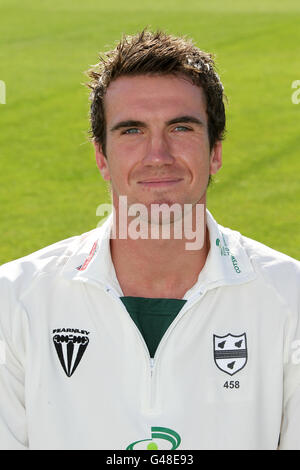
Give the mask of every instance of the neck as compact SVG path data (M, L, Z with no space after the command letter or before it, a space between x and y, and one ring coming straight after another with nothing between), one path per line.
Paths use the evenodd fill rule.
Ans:
M161 298L182 298L186 292L194 285L205 263L209 249L209 240L206 222L205 206L202 207L203 215L200 219L193 208L193 226L194 240L191 240L191 235L182 230L182 237L178 239L172 235L167 239L144 238L132 239L129 235L125 240L119 237L119 222L117 214L115 220L115 237L111 239L110 243L112 259L120 286L125 296L131 296ZM127 225L127 234L130 230L130 221ZM148 234L152 232L148 224Z

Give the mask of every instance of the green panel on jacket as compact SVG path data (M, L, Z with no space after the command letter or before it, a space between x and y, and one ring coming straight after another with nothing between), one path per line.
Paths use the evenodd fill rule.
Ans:
M160 298L148 298L124 296L121 299L131 317L143 336L148 348L151 357L154 357L155 352L164 334L187 300Z

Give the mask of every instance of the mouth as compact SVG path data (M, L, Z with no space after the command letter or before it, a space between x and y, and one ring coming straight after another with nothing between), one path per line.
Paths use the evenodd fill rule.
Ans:
M139 184L145 187L151 187L155 188L167 187L175 185L183 181L183 178L160 178L156 179L155 178L151 179L142 181L138 181L138 185Z

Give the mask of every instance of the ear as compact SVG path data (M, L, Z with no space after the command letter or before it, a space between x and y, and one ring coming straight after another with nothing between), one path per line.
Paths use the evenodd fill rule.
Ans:
M107 159L103 153L102 148L100 144L93 140L93 144L95 148L95 152L96 162L104 180L109 181L110 179L110 174Z
M222 165L222 143L221 141L217 141L214 145L214 146L211 152L210 159L210 174L212 175L217 173L221 167Z

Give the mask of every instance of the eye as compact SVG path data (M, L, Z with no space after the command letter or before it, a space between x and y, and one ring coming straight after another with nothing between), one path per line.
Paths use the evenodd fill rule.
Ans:
M185 132L187 131L191 131L192 129L185 126L177 126L173 129L176 131L177 130Z
M137 128L130 128L128 129L127 129L121 132L123 133L120 134L135 134L139 132L139 129Z

